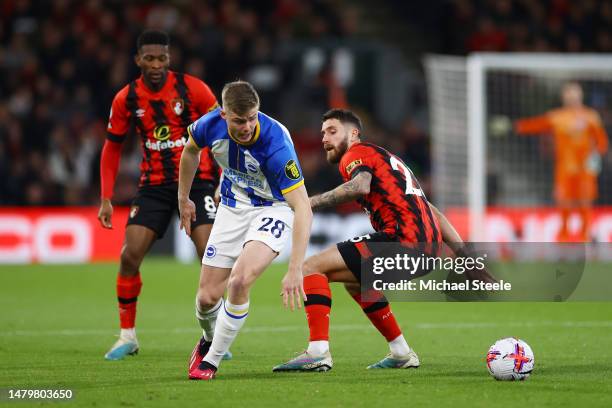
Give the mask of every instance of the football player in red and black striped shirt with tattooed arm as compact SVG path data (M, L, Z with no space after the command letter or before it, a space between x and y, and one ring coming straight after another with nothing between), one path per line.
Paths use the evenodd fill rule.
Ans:
M331 369L333 364L329 349L329 315L331 308L331 295L329 282L343 282L347 290L364 311L371 322L388 341L390 352L386 357L367 368L403 368L418 367L420 363L418 357L405 340L387 301L383 293L371 290L362 300L361 284L361 266L377 254L376 243L420 243L437 245L445 242L457 255L463 255L464 242L443 214L428 202L412 172L401 159L378 146L361 140L362 124L357 115L348 110L332 109L324 115L321 129L322 139L328 162L339 164L339 169L345 183L330 191L310 198L311 205L314 210L356 200L370 216L371 224L376 232L339 243L306 260L303 267L304 289L307 296L305 306L310 333L308 349L301 355L283 364L274 367L273 371L326 371Z
M137 40L137 52L135 62L142 72L141 76L127 85L117 93L113 101L107 128L108 132L101 156L101 204L98 217L103 228L112 228L113 209L111 201L120 159L121 146L126 137L133 134L139 138L143 153L139 191L132 203L120 257L119 270L116 283L121 331L119 339L104 357L109 360L118 360L129 354L136 354L139 347L135 332L136 303L142 286L139 269L143 259L155 240L163 236L174 213L178 213L177 193L180 156L188 139L187 126L198 118L217 107L216 98L206 84L195 77L169 70L170 59L168 34L160 31L150 30L142 33ZM197 205L196 221L191 226L191 236L201 260L209 236L216 211L214 196L218 178L218 169L211 158L209 150L204 148L190 197Z

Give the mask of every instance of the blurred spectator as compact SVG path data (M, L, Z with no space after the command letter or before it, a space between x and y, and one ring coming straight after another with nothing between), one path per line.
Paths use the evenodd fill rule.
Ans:
M225 82L246 77L255 82L266 100L266 112L273 114L278 110L284 71L276 57L275 48L280 38L305 37L354 34L359 26L357 12L326 0L306 2L287 0L270 0L253 3L231 0L219 2L139 1L126 3L120 0L58 0L50 1L10 0L0 3L0 178L0 205L90 205L99 202L98 170L100 149L105 137L105 123L112 98L117 90L138 74L131 61L136 36L145 28L159 28L169 32L176 47L172 47L172 69L187 72L206 80L217 94ZM116 188L116 202L126 204L134 194L140 158L138 139L126 144ZM312 167L315 174L321 163L314 158ZM341 27L336 32L330 27Z
M492 18L488 17L482 17L478 20L477 29L469 38L468 36L466 47L468 52L479 51L503 51L507 49L507 34L496 25Z
M364 17L380 4L342 0L185 1L57 0L7 0L0 3L0 199L0 205L52 204L85 205L97 204L99 150L105 136L104 124L113 95L121 87L139 74L133 63L135 37L145 28L159 28L169 31L174 44L171 65L172 69L189 73L205 80L217 95L225 82L242 77L254 83L262 95L264 111L282 119L290 129L302 160L309 187L314 192L325 190L339 182L330 175L337 172L322 160L317 126L321 114L331 105L343 102L359 112L358 106L351 106L351 93L331 74L330 51L313 47L298 55L288 52L288 45L320 40L336 44L341 40L358 38L363 27L386 23ZM537 52L612 52L612 1L608 0L446 0L441 8L429 7L440 11L433 36L437 36L438 52L462 54L475 50ZM382 129L372 117L367 138L401 154L411 165L427 191L429 167L429 138L424 125L407 120L399 129ZM128 203L136 188L140 157L138 140L131 138L124 148L115 197L118 203ZM413 12L395 17L404 25L433 24L423 15L428 7L411 7L412 2L388 0L388 5ZM400 41L424 41L409 35Z
M609 28L612 24L612 2L608 0L587 0L578 2L563 0L546 0L542 1L520 0L454 0L449 3L442 20L445 27L442 52L462 54L472 51L517 51L524 52L535 51L544 52L548 51L585 52L610 52Z

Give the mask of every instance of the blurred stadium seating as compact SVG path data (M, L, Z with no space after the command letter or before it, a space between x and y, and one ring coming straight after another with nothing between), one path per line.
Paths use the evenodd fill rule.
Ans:
M96 206L99 200L99 159L110 103L115 92L139 73L133 62L135 38L145 28L161 28L171 33L172 69L202 77L218 96L224 82L238 78L251 80L262 94L262 110L286 122L298 149L310 194L336 186L340 177L321 155L318 128L320 115L332 104L345 102L366 117L366 137L401 156L411 167L432 200L430 181L430 144L427 101L422 59L425 53L465 55L471 51L572 52L612 52L612 0L588 0L577 2L566 0L466 0L415 2L392 0L377 2L338 0L191 1L49 0L9 0L0 2L0 206ZM136 192L140 153L137 139L125 145L114 202L127 205ZM612 196L603 195L598 203L612 204ZM609 131L612 119L609 114L603 118Z
M171 35L172 68L203 78L217 95L225 81L241 78L254 82L262 96L263 110L282 119L289 125L299 149L311 191L324 189L338 181L338 177L316 177L323 172L334 174L323 162L317 129L320 114L327 109L334 65L333 59L346 61L343 76L351 97L367 112L376 102L360 84L381 81L366 71L368 62L354 61L374 51L360 43L358 10L341 2L324 1L304 2L287 0L257 2L255 6L235 1L202 2L43 1L3 1L0 22L0 123L0 205L95 205L98 200L98 164L110 103L115 92L140 73L131 58L135 52L135 38L143 28L152 27L167 30ZM140 155L137 140L125 146L115 199L117 203L128 204L135 191ZM415 145L410 150L422 169L427 172L426 135L423 126L407 120L403 130L406 146ZM384 138L387 132L377 125L378 118L372 116L371 138ZM333 57L333 49L339 46L351 50Z

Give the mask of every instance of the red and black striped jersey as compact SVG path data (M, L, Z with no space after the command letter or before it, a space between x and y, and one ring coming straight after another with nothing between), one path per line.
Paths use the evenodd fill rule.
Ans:
M345 182L351 179L360 172L367 171L372 175L372 179L369 193L357 201L369 215L372 226L378 232L384 232L397 237L400 242L423 243L442 242L442 236L438 221L431 211L428 202L412 172L401 159L375 144L359 142L353 145L346 151L339 163L339 170Z
M188 140L187 126L200 117L218 106L215 96L204 82L190 75L168 71L166 82L160 90L155 92L149 89L144 82L142 76L124 87L116 95L113 101L107 128L109 141L122 142L128 134L134 133L140 137L143 154L143 158L140 166L141 174L139 185L144 186L178 183L179 163L183 148ZM202 150L200 164L194 180L206 180L215 182L218 178L218 170L208 148Z

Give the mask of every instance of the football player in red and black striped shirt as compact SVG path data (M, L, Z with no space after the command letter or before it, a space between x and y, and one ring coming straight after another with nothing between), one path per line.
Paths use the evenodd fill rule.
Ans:
M332 368L333 363L329 351L329 315L331 308L331 296L329 282L342 282L373 324L389 343L390 355L367 368L401 368L418 367L420 363L417 355L407 344L384 295L380 292L368 293L367 299L377 301L367 301L361 297L361 267L377 251L369 246L375 243L424 243L436 245L444 241L456 252L460 252L463 242L456 231L444 216L428 202L413 174L402 160L379 146L361 141L362 126L359 117L347 110L333 109L324 115L321 129L323 146L329 163L337 163L345 183L330 191L310 198L312 208L317 209L357 200L369 215L372 225L376 232L343 242L307 259L303 267L305 292L307 296L305 306L310 333L310 342L306 352L284 364L274 367L273 371L326 371Z
M125 232L125 241L121 252L117 286L121 331L120 338L104 357L110 360L116 360L138 351L138 343L135 334L136 302L142 286L139 269L143 259L155 240L163 236L174 213L178 212L177 198L179 163L183 148L188 140L187 125L217 106L216 98L206 84L197 78L170 70L169 39L165 32L150 30L142 33L138 39L135 61L143 74L119 91L113 101L107 129L108 133L101 157L101 204L98 217L103 228L112 228L112 209L111 200L120 157L122 143L128 135L135 134L140 140L143 153L139 191L132 204ZM218 179L218 170L208 150L203 150L191 195L197 206L197 218L193 224L191 237L201 259L210 233L216 210L214 195Z

